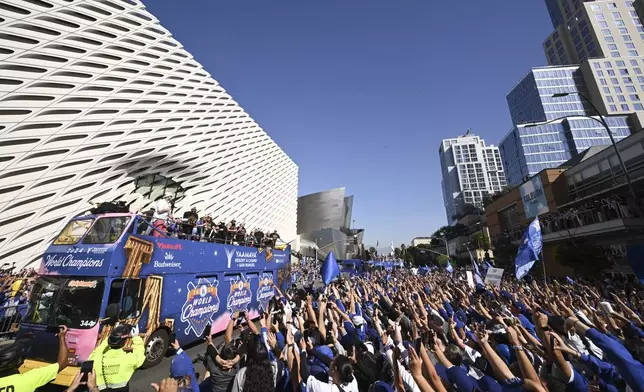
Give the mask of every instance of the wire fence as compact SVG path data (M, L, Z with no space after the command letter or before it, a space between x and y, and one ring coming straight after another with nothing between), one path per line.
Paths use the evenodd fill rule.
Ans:
M13 339L18 331L21 319L26 311L26 305L22 304L17 305L5 305L0 307L0 341L3 341Z

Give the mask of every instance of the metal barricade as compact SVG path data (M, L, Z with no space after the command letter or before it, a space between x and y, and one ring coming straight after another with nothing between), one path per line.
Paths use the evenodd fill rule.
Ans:
M0 341L3 340L13 339L18 331L21 319L26 311L26 304L19 304L15 305L7 305L0 307Z

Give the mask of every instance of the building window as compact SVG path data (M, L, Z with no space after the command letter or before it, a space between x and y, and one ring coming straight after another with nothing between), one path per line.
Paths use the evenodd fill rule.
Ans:
M595 69L601 69L601 64L597 62L593 64Z
M632 18L637 18L638 16L636 11L630 10L632 11L629 11L630 16L634 17Z
M619 69L620 75L627 75L629 74L628 69L622 68L624 69Z
M626 1L626 3L625 3L627 7L631 7L632 9L633 5L633 1Z
M607 71L608 75L611 76L615 76L615 74L614 70L610 69L608 70Z
M632 39L630 35L622 35L622 39L626 42L628 42L632 41Z
M614 85L618 85L619 83L618 79L616 78L611 78L611 83Z
M611 43L615 42L613 37L605 37L605 41L609 43Z
M606 98L607 102L612 103L614 102L614 100L612 96L606 96Z
M608 46L609 50L610 50L614 51L618 49L617 46L618 45L612 44L608 44Z
M630 62L632 66L638 66L638 61L635 59L631 59Z
M644 77L642 76L638 76L637 78L639 83L644 83Z
M614 21L617 26L625 26L625 22L622 20L616 20Z
M636 26L637 31L641 33L643 33L644 31L644 27L640 25Z
M610 111L612 112L616 112L617 110L617 109L616 105L609 105Z
M613 19L621 19L621 13L619 12L612 12Z
M612 68L612 65L610 61L605 61L605 67L610 68Z
M628 49L635 49L635 45L633 43L629 42L625 44Z
M619 67L623 67L625 66L625 62L620 60L618 61L616 61L616 66Z
M622 91L621 87L618 86L614 88L615 92L618 93L622 93Z
M619 102L626 102L626 100L625 96L621 95L618 95L617 97Z
M644 107L639 103L635 103L634 105L634 109L637 110L644 110Z
M607 5L609 9L616 9L617 7L616 3L608 3Z
M603 87L603 92L606 94L610 94L610 88L608 87Z
M592 6L591 4L591 9L594 11L599 11L601 9L599 4L593 4Z
M640 101L639 95L637 94L633 94L629 96L632 101Z
M628 33L628 29L624 27L620 28L619 29L620 34L626 34Z
M633 57L639 56L638 52L635 50L629 50L628 52L630 56L635 56Z
M601 86L602 85L606 85L608 84L606 80L607 79L600 79Z
M629 111L629 107L628 104L621 104L621 107L622 111Z
M610 29L602 29L602 31L603 35L607 36L611 36L612 34Z
M635 86L626 86L626 90L629 92L633 92L632 93L636 92L636 90Z
M595 19L598 20L605 20L605 18L604 14L600 13L596 13L595 15Z
M621 57L619 52L615 51L617 52L613 52L609 53L611 54L611 57L616 58L617 58Z
M597 70L599 71L596 71L597 76L602 77L604 76L604 74L602 70Z

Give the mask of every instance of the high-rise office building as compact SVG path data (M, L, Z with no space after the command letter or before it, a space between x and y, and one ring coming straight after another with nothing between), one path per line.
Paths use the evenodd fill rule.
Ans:
M0 226L0 263L15 262L19 268L39 261L42 252L70 218L87 211L93 202L121 200L128 203L132 211L146 211L154 200L170 192L175 200L175 216L195 206L200 214L211 214L215 220L237 219L249 228L276 229L286 241L296 236L298 168L290 158L138 0L63 1L59 0L27 1L3 0L0 9Z
M556 167L591 146L610 144L610 139L597 117L598 113L604 115L615 140L620 140L643 126L644 114L644 29L632 1L618 0L607 1L545 0L555 30L542 44L550 66L533 68L507 95L508 105L514 128L498 143L509 185L518 185L527 178L546 168ZM596 106L596 111L584 96Z
M597 1L565 0L546 0L546 5L556 30L542 43L549 65L579 64L590 98L602 114L627 114L644 111L644 28L633 1L621 0Z
M535 67L507 95L508 106L514 127L499 143L499 149L502 157L508 184L513 185L521 184L527 178L544 169L559 166L577 154L592 146L609 144L610 140L604 128L599 121L577 116L585 116L594 114L590 105L575 93L587 94L585 82L578 65L563 67ZM606 116L606 120L616 140L620 140L630 134L627 116ZM555 93L574 93L564 97L554 98Z
M549 122L534 124L520 124L514 127L502 140L499 144L499 148L509 185L519 185L527 179L545 169L557 167L592 146L609 145L610 141L605 129L598 119L594 120L586 117L569 116L565 118ZM618 141L630 135L630 131L627 116L606 116L605 118L613 134L614 139Z
M482 207L483 197L500 191L506 184L505 174L503 170L499 149L493 145L487 146L484 140L468 131L466 135L455 138L442 140L439 150L439 154L442 172L442 179L441 183L447 220L450 224L456 221L455 216L463 212L466 204Z

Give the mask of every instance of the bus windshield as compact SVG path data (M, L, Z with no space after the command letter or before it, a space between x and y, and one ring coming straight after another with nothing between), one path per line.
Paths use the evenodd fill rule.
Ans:
M130 216L122 216L120 217L107 217L98 219L92 227L82 243L87 244L108 244L116 242L127 227L130 220Z
M92 328L97 324L100 314L103 293L105 284L103 279L66 278L47 276L39 278L33 288L27 313L22 321L26 323L49 325L65 325L71 328Z
M69 222L61 232L56 239L53 244L56 245L73 245L79 242L82 237L87 231L93 221L92 219L83 219L81 220L73 220Z

